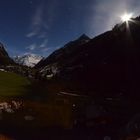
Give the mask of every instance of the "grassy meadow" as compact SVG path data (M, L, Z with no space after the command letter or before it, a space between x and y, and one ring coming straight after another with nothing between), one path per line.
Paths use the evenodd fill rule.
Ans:
M13 96L19 96L24 95L27 91L28 88L27 88L30 84L30 83L26 78L16 74L8 72L0 72L0 96L4 97Z

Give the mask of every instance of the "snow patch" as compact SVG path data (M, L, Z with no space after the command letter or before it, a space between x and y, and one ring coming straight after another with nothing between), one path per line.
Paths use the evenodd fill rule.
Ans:
M34 67L37 63L43 59L43 58L44 57L33 54L25 54L27 55L19 56L14 57L15 62L21 65L22 65L30 67Z

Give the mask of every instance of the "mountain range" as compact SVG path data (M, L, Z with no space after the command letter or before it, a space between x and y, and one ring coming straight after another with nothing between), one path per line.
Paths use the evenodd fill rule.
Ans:
M113 29L93 38L93 39L89 38L88 36L84 34L77 39L68 43L61 48L55 51L46 58L42 60L42 57L31 54L16 57L15 60L16 63L29 66L29 67L33 67L39 72L41 76L46 77L52 77L57 81L62 82L67 85L68 88L71 84L80 90L87 92L85 93L96 92L108 94L113 93L133 93L134 94L140 91L140 85L139 87L140 79L140 21L140 17L136 17L129 21L118 24L113 27ZM14 63L12 59L9 57L2 44L0 44L0 64L9 64Z
M26 54L22 56L16 56L14 57L14 61L18 64L30 67L34 67L39 61L43 59L43 58L44 57L33 54Z
M43 60L38 63L35 68L40 70L40 73L43 73L43 75L50 75L50 71L53 74L55 79L58 79L69 85L73 84L80 89L88 93L93 92L98 92L107 94L114 93L133 93L134 94L140 91L140 85L139 87L140 79L140 21L140 16L130 21L121 23L114 26L112 30L106 32L92 39L91 39L85 35L83 35L75 41L70 42L63 47L53 52L50 56Z

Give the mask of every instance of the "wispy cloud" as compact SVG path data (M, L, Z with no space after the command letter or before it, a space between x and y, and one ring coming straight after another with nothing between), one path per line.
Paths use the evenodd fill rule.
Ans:
M30 23L30 29L28 33L27 32L26 37L30 39L34 39L34 41L26 47L26 51L32 53L40 53L46 55L44 54L48 54L53 51L53 47L50 47L48 41L49 43L49 34L51 31L51 29L54 25L55 20L58 15L58 12L55 12L58 10L59 6L59 4L57 0L53 0L49 1L42 0L41 4L37 6L33 15L32 16Z
M29 38L34 36L38 34L37 33L36 31L33 31L29 33L25 36Z
M33 43L35 44L32 44L25 48L31 51L33 51L37 48L37 44Z
M30 32L26 34L26 37L29 38L34 37L41 38L45 38L48 34L48 32L53 25L53 24L55 21L56 16L58 16L58 12L56 12L56 11L59 6L58 6L59 4L57 0L52 0L48 2L44 0L43 0L40 5L38 5L31 19L30 28Z
M37 43L30 44L30 45L26 47L27 50L32 51L43 51L41 50L47 51L49 47L48 46L48 39L44 39L42 42L37 44Z
M33 17L32 22L33 26L38 26L39 24L39 27L42 22L42 20L43 16L42 18L43 14L44 6L41 4L37 9L34 16Z
M48 39L45 39L40 45L40 46L38 47L43 48L47 47L48 41Z
M45 37L46 33L44 30L42 33L42 28L48 28L48 27L44 20L44 11L45 9L43 4L40 4L37 8L34 15L33 16L31 22L31 30L27 35L26 33L26 37L30 38L35 36L39 36L37 37L41 38Z

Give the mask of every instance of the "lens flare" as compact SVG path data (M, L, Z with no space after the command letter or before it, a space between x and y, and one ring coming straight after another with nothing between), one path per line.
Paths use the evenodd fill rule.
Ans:
M131 14L126 14L128 13L125 14L121 16L121 20L124 22L129 22L127 21L131 20L132 16L132 12Z

